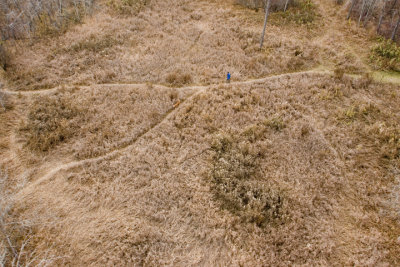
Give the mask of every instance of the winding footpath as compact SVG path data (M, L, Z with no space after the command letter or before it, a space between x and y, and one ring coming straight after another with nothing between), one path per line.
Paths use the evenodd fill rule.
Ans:
M190 96L183 100L181 102L179 106L173 107L165 113L163 117L157 122L134 138L129 142L106 153L97 157L80 160L61 163L48 169L45 173L23 188L17 195L22 196L30 192L30 189L48 180L61 171L64 171L87 164L98 162L104 160L110 160L127 151L133 147L138 140L147 135L154 129L155 129L165 122L172 118L177 112L186 106L186 103L198 95L204 92L210 87L224 84L219 82L219 84L182 87L179 89L195 91ZM235 86L262 83L276 79L279 79L289 77L297 77L310 74L332 75L334 72L327 70L322 70L321 68L304 71L287 73L243 81L232 82L228 85ZM6 92L15 95L21 94L24 95L29 96L52 93L57 91L60 87L55 88L35 91L15 91L3 90ZM141 83L137 84L96 84L89 86L81 86L81 88L89 88L95 86L120 87L131 86L144 86L147 84ZM168 88L164 85L152 84L154 86Z
M204 92L214 85L208 85L206 86L192 86L179 88L182 90L193 90L194 92L187 98L181 101L180 105L175 108L173 107L156 123L151 126L129 142L123 146L118 147L107 153L97 157L74 161L60 163L50 168L41 176L25 186L22 190L18 192L17 196L23 196L29 194L33 188L42 183L47 181L61 171L65 171L88 164L112 159L122 154L132 148L136 143L140 139L151 133L151 131L155 129L165 122L172 118L175 114L184 108L191 99ZM228 85L233 86L267 82L272 80L290 77L296 77L311 74L331 74L327 71L308 70L310 71L305 71L275 75L263 78L244 81L233 82ZM56 91L59 88L54 88L52 89L36 91L14 92L17 94L21 93L29 96L36 94L45 94ZM140 86L146 84L100 84L106 86ZM12 92L11 90L6 92Z

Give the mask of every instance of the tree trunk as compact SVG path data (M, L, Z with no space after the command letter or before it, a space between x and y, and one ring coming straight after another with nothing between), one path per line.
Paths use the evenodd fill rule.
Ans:
M348 20L350 18L351 14L352 11L355 5L356 1L357 0L352 0L352 3L350 8L346 19Z
M392 5L391 9L393 10L395 8L395 4L396 5L398 0L395 0Z
M376 2L376 0L372 0L372 3L371 4L368 8L367 12L363 25L365 27L369 19L370 11L373 10L374 6Z
M265 17L263 30L260 43L260 48L261 50L263 45L265 33L268 19L269 13L271 2L271 0L268 0L267 4L265 8Z
M286 0L286 2L284 8L284 12L286 12L288 4L290 0ZM352 0L354 1L356 0Z
M363 15L366 3L366 0L363 0L363 3L359 18L358 22L358 26L360 26L360 25Z
M400 17L399 15L397 22L395 29L394 29L391 37L392 41L395 41L397 32L400 24Z
M387 2L387 0L383 0L384 4L383 2L383 5L381 13L379 20L378 26L377 29L377 33L379 34L382 23L384 17L386 4Z

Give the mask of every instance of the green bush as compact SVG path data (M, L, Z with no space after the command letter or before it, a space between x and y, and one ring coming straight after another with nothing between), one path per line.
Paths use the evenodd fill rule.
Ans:
M141 11L142 8L149 4L150 0L108 0L107 4L112 10L116 11L121 14L125 14L129 15L132 14L136 14Z
M371 49L371 54L370 59L372 64L374 64L376 68L396 71L400 71L400 47L394 42L390 40L385 40L384 38L380 38L378 44Z
M281 11L272 14L271 19L272 24L280 24L278 25L294 23L300 25L313 25L318 18L318 14L314 3L310 0L302 0L298 1L295 1L292 7L285 12Z

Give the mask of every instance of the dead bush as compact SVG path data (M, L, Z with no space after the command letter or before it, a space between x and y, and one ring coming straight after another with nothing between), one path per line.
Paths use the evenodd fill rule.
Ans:
M1 86L2 86L0 83L0 112L12 109L13 105L9 95L1 90Z
M106 3L111 9L118 12L118 13L127 15L139 13L142 9L143 8L150 3L150 0L110 0Z
M46 252L42 254L37 253L34 248L33 239L36 218L22 219L15 213L15 203L12 189L10 187L11 182L7 171L0 167L0 266L13 266L17 267L22 266L49 266L54 262L55 257L51 256Z
M340 67L336 67L334 70L334 77L339 80L342 80L344 76L345 72L345 70L344 69Z
M30 107L27 120L19 130L26 136L26 144L31 150L44 152L49 150L73 136L75 131L80 126L75 119L81 110L75 105L68 98L55 95L56 96L42 96L36 99Z
M8 61L9 63L9 58L6 52L6 50L4 46L1 42L0 40L0 68L4 69L5 71L7 68L8 63L9 65Z
M280 131L286 127L286 125L282 118L280 117L271 117L273 118L266 119L264 123L267 126L276 131Z
M358 88L366 88L370 86L373 82L373 78L371 74L372 73L365 73L361 76L362 77L358 79L357 84Z
M236 4L238 4L246 7L249 8L257 10L264 7L266 3L266 1L262 0L236 0ZM286 6L294 5L292 4L296 1L292 0L272 0L271 3L271 9L274 10L282 10L284 9L286 4L288 5Z
M178 71L179 72L174 72L167 75L166 78L166 82L172 85L176 86L180 86L191 83L192 82L192 78L190 74L186 73L182 73Z
M239 217L245 222L253 223L260 227L273 223L282 223L286 215L285 210L285 198L282 191L268 186L266 182L261 180L261 174L260 163L264 156L259 144L256 144L254 138L261 140L264 132L262 125L257 125L247 130L241 134L236 135L227 133L221 133L216 136L211 148L214 153L212 160L212 167L210 173L213 191L222 208L228 210Z
M100 36L92 35L87 39L78 41L78 42L72 44L71 46L58 51L56 51L56 54L61 52L65 53L69 53L73 52L78 53L82 51L87 51L95 53L98 53L106 49L111 48L116 45L121 43L110 35Z
M38 67L34 68L29 66L26 69L22 70L15 66L11 66L7 72L7 77L9 84L19 90L37 90L49 88L55 86L55 81L48 81L48 74L43 67Z

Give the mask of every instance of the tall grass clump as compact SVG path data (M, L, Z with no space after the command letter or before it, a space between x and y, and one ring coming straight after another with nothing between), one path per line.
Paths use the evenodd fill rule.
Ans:
M168 84L175 86L180 86L191 83L192 82L192 78L190 74L186 73L183 73L179 71L175 72L172 72L167 75L165 79Z
M0 113L10 109L12 108L12 103L9 94L5 93L7 92L2 91L2 84L0 84Z
M31 150L44 152L49 150L73 136L75 131L79 128L78 114L83 111L79 108L66 97L54 96L41 96L34 101L29 110L27 119L20 129L26 138L26 144Z
M1 69L6 70L9 63L9 55L8 55L4 44L0 39L0 68L3 68Z
M0 266L11 266L15 267L28 266L50 266L55 262L56 258L47 253L47 249L43 254L34 250L34 239L35 225L37 218L33 217L28 219L24 218L24 219L19 218L15 211L15 199L12 188L10 188L11 180L6 169L0 167Z
M150 3L150 0L108 0L107 4L112 10L116 11L121 14L123 14L130 15L139 13L141 10L143 8Z
M221 133L216 136L211 146L213 152L210 176L213 192L222 209L225 209L240 217L244 222L253 223L260 227L270 224L278 224L282 223L286 215L285 206L285 198L281 190L268 186L268 182L265 181L261 169L261 162L265 155L256 140L262 138L265 131L264 125L251 127L243 132L242 134L236 135L229 133Z

